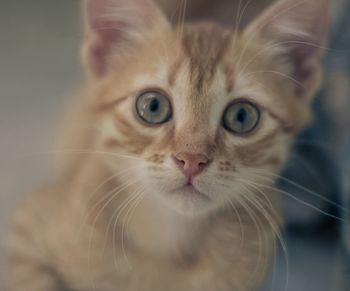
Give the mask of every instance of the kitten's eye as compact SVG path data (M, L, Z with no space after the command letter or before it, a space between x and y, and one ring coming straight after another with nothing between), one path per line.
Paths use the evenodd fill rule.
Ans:
M231 104L226 110L223 117L223 126L228 130L234 133L239 134L246 134L252 132L257 126L260 120L260 112L256 106L248 102L239 102Z
M150 124L155 124L153 125L161 124L167 122L171 118L172 112L171 106L170 102L168 98L162 94L158 92L146 92L141 95L137 98L136 105L136 109L137 113L142 120Z

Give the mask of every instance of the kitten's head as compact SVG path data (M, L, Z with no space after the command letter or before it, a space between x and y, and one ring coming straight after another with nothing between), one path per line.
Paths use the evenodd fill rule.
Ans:
M162 201L181 213L196 213L214 210L236 201L247 201L254 192L263 195L261 186L271 182L285 160L293 137L309 121L309 102L319 84L322 50L327 30L328 0L280 0L241 33L209 23L201 23L172 27L160 10L152 2L145 0L86 0L86 35L84 45L84 58L89 75L94 104L98 112L95 126L99 133L95 140L99 150L116 153L116 158L110 158L106 161L125 183L132 180L134 192L140 187L146 194Z

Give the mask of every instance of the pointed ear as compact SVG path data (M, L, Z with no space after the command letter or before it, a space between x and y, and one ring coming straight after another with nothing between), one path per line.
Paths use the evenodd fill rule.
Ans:
M85 36L83 46L83 60L89 72L95 77L101 77L105 75L111 64L111 58L120 54L122 50L126 50L140 43L144 40L148 33L169 26L168 22L165 17L155 4L149 0L84 0L85 22Z
M250 25L244 32L245 37L249 38L253 37L258 39L265 48L270 48L270 51L275 54L275 60L280 60L287 64L288 72L282 72L296 80L296 87L295 94L307 98L312 95L319 85L321 72L321 63L328 31L329 21L329 12L330 0L279 0L259 18Z

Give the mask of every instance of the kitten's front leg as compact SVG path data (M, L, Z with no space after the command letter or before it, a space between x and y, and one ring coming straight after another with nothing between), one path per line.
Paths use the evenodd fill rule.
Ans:
M7 291L66 291L61 282L53 266L50 262L50 255L48 249L48 244L46 239L48 216L46 213L42 216L38 214L37 208L44 209L49 209L49 207L40 204L36 201L44 201L35 196L22 206L16 214L12 223L7 243L8 247Z
M8 279L8 291L68 291L59 281L54 271L47 266L43 265L37 262L29 260L31 259L19 254L13 253L10 256L10 265Z
M9 264L7 280L8 278L8 291L67 291L67 290L60 281L59 278L53 269L49 265L45 263L42 256L44 251L33 244L33 242L28 237L26 238L25 233L12 233L12 239L9 247L8 262Z

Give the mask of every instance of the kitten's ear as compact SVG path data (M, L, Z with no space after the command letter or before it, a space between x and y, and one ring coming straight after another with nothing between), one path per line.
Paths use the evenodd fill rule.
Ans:
M288 72L282 72L296 80L297 87L294 94L307 98L312 95L319 85L321 72L321 63L328 31L329 21L329 12L330 0L279 0L269 9L245 30L244 35L248 38L257 38L262 41L264 48L276 54L276 60L281 60L288 63Z
M150 0L84 0L85 22L85 37L83 47L83 55L84 61L90 73L95 77L100 77L106 74L110 65L111 58L134 45L141 42L145 38L147 34L158 29L159 30L169 26L168 22L165 17L155 4Z

